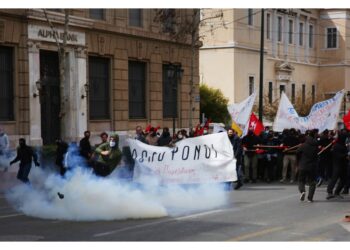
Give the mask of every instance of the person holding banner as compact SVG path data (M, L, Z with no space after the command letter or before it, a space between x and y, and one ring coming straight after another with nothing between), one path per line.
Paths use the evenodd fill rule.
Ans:
M293 129L287 130L286 130L285 134L287 135L283 138L282 143L280 146L284 146L288 147L287 149L283 151L284 153L283 163L282 178L279 182L283 183L286 181L288 168L290 165L291 170L290 183L292 183L295 181L296 171L296 154L295 156L296 149L298 144L299 146L299 141L297 137L296 130L292 128Z
M257 165L258 161L256 153L256 149L257 150L255 146L259 146L261 142L260 138L254 134L254 132L253 128L249 128L248 133L247 135L243 137L242 142L244 153L244 168L245 182L251 181L249 182L255 183L257 179Z
M308 202L313 202L313 198L316 188L316 180L315 182L316 176L317 165L318 153L318 143L316 139L316 130L311 130L308 135L305 142L297 149L297 153L300 157L299 170L299 181L298 186L300 194L300 201L304 201L306 194L305 187L307 181L309 185L308 198L307 196Z

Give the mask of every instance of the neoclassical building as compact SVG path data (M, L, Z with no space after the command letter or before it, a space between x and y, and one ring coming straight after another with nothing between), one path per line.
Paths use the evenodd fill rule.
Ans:
M0 9L0 124L10 137L13 145L19 137L25 137L31 145L52 144L58 137L70 141L75 141L82 137L86 129L97 135L103 131L116 131L122 133L133 131L137 124L145 127L149 124L169 127L188 128L191 123L196 124L199 119L198 87L199 80L198 47L195 48L195 55L191 53L191 43L187 40L175 40L171 35L185 19L191 17L192 9L174 9L164 10L167 15L160 22L154 9L72 9L67 12L59 9L44 10L40 9ZM58 51L58 47L65 49L65 60ZM67 34L65 47L63 41L65 30ZM195 64L191 64L192 56Z
M350 49L349 45L350 13L349 9L264 9L264 62L263 91L265 101L272 102L279 99L281 91L285 91L291 101L295 102L298 97L304 102L310 100L324 99L342 89L350 90ZM223 22L213 21L204 22L201 28L201 33L204 37L204 44L200 50L200 82L221 89L231 103L240 102L255 90L259 90L261 18L262 9L205 9L202 14L203 19L214 15L221 10L223 14Z

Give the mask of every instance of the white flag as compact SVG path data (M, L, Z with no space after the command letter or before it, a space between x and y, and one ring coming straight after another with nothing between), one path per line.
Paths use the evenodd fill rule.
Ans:
M236 124L245 126L248 122L249 121L252 110L255 100L256 96L256 92L255 92L243 101L239 103L235 104L231 104L228 106L228 110L230 114L232 119Z
M288 129L292 128L299 129L303 133L307 130L318 129L320 133L326 129L331 130L335 129L338 117L340 107L344 94L344 90L340 90L342 91L337 92L335 96L331 98L313 105L310 112L308 116L300 118L293 106L283 91L276 116L273 127L273 130L279 132L283 131L284 129Z

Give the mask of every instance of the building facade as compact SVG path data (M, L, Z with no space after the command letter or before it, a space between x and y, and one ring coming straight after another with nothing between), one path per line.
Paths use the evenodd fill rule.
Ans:
M191 13L190 9L176 9L166 10L172 20L164 19L160 22L155 9L76 9L68 10L68 16L64 10L20 9L12 10L2 9L0 15L0 124L9 135L13 143L20 137L25 137L31 145L51 144L58 138L69 141L75 141L82 137L85 130L90 130L94 135L106 131L117 131L121 133L127 133L134 130L137 124L145 127L149 124L163 126L172 128L174 120L176 128L187 128L191 122L196 123L199 119L199 103L194 103L191 109L190 99L198 95L199 72L198 47L196 47L195 54L191 53L191 43L186 40L174 40L171 34ZM181 78L168 75L172 68L183 74ZM59 47L64 49L65 60L58 51ZM193 96L189 94L192 86L195 90ZM191 64L193 56L195 64Z
M350 51L348 34L350 27L350 10L343 9L264 9L264 69L263 90L264 102L271 102L278 101L283 90L294 104L299 97L302 103L309 101L314 102L318 100L327 98L341 89L350 90L350 63L348 55ZM262 9L220 9L223 13L223 23L215 22L204 22L201 28L201 33L204 37L204 44L200 51L200 82L221 89L231 104L242 101L254 91L259 91L261 18ZM203 11L202 18L206 18L215 14L219 9L207 9Z

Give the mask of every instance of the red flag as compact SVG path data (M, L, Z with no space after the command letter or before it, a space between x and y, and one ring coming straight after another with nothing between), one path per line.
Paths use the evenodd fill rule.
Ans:
M254 113L252 113L250 118L249 125L249 129L252 129L253 130L255 135L259 136L260 134L264 129L263 123L256 117Z
M343 121L345 126L349 131L350 129L350 109L347 114L343 116Z

